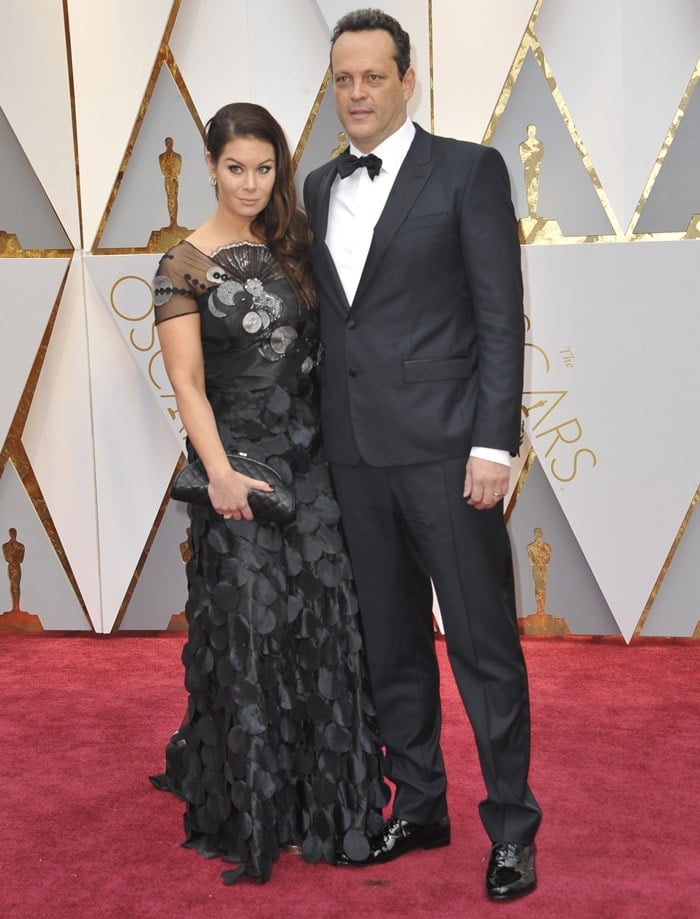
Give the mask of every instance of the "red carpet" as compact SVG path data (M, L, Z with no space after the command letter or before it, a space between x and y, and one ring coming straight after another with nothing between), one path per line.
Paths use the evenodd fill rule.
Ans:
M246 881L230 889L220 884L221 865L182 848L181 803L149 786L147 775L161 768L162 746L185 708L179 657L182 636L96 637L10 635L0 637L0 688L2 704L0 763L3 838L0 913L6 919L220 919L334 919L338 917L509 919L688 919L699 916L700 791L700 644L648 644L629 647L607 642L524 639L531 680L534 744L531 782L546 814L538 840L539 889L516 903L491 904L482 891L488 842L477 818L476 805L483 791L473 748L440 643L444 680L444 743L454 843L447 849L415 854L376 869L357 870L305 865L298 856L284 855L264 888Z

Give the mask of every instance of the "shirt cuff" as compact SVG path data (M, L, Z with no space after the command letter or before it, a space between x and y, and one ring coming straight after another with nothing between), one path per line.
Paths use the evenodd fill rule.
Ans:
M498 463L511 468L511 457L508 451L491 448L479 447L472 447L470 451L470 456Z

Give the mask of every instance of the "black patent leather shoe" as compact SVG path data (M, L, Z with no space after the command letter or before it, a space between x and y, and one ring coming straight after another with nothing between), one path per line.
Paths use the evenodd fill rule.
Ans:
M507 842L495 842L492 847L486 878L487 893L490 898L496 900L512 899L529 893L536 888L536 879L533 846Z
M369 854L360 859L354 859L344 852L336 853L336 865L361 867L386 863L414 850L439 848L450 844L450 826L449 817L444 817L440 821L426 825L416 824L400 818L391 818L384 825L380 832L368 838Z

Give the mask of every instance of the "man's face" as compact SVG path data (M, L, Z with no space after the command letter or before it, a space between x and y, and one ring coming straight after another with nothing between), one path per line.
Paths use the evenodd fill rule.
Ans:
M404 123L407 116L407 102L412 96L415 84L415 75L410 67L402 81L399 77L393 39L384 29L356 32L343 32L336 41L331 54L334 91L337 113L347 135L356 147L364 153L370 152Z

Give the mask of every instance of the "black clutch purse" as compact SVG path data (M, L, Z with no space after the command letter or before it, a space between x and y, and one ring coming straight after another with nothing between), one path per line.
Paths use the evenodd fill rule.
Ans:
M274 489L271 493L252 489L248 493L248 503L255 518L261 521L282 524L287 523L293 519L295 512L295 498L293 493L271 466L240 453L226 454L232 467L236 471L248 477L264 481ZM172 483L170 494L173 499L200 505L209 505L208 478L203 463L199 459L185 465Z

